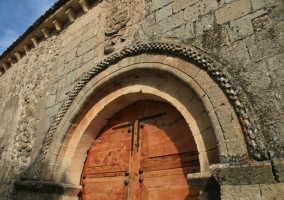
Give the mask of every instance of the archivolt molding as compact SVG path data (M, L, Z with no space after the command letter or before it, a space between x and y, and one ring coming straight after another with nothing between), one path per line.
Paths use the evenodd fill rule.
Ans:
M49 147L53 139L59 124L76 97L84 86L94 77L102 72L110 66L117 63L124 58L146 53L154 53L165 54L175 56L194 63L197 66L206 71L211 78L217 83L229 99L235 111L238 116L242 126L243 131L251 156L256 159L260 159L259 154L260 150L257 146L255 137L249 116L239 96L238 92L231 82L228 75L219 68L220 64L212 59L206 56L192 48L181 47L173 44L159 43L154 43L136 44L125 48L119 52L112 54L96 65L88 72L84 74L82 78L68 95L61 108L54 120L49 130L45 139L36 164L36 168L34 172L34 179L39 179Z

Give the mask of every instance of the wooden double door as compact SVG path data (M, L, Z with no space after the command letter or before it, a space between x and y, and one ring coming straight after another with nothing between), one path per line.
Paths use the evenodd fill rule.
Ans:
M197 148L190 130L186 122L179 112L172 106L166 103L148 100L136 102L122 110L113 117L103 129L89 150L82 175L82 199L87 200L101 199L110 200L129 200L184 199L198 199L198 192L187 183L186 176L189 173L199 172L199 164Z

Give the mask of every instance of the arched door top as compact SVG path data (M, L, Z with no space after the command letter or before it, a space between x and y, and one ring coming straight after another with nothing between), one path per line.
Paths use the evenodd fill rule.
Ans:
M214 128L226 129L231 130L232 128L226 126L227 120L236 121L241 120L242 130L246 137L249 147L251 139L248 136L252 128L247 113L238 96L238 94L231 84L227 75L219 69L218 63L202 55L196 51L190 48L182 48L178 46L160 43L151 43L149 44L140 44L125 48L120 52L112 55L98 64L90 71L86 73L70 93L64 103L56 117L47 135L42 148L42 152L39 156L34 176L34 178L39 178L44 164L46 155L52 142L57 139L66 135L75 119L82 110L91 97L103 87L122 77L133 76L135 73L144 71L150 74L152 71L161 72L160 75L171 75L183 85L193 91L202 102L208 114L213 110L213 118L209 116L211 122ZM241 145L242 153L236 156L229 156L219 157L222 162L242 160L247 158L243 142L243 135L237 134L233 137L225 133L220 139L217 135L216 137L219 149L219 142L230 141L225 148L231 151L237 147L233 145ZM250 148L252 156L254 152L252 147ZM233 100L231 105L228 99ZM227 114L231 114L229 120ZM157 55L155 52L163 53ZM158 88L152 86L153 90ZM221 113L226 113L223 117ZM225 105L224 109L220 107ZM234 129L239 129L235 126Z

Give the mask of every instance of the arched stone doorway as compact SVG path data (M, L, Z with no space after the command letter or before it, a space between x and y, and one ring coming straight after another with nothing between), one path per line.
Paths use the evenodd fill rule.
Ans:
M144 100L133 103L117 113L109 121L103 129L90 148L84 167L82 179L82 199L86 200L91 199L138 199L142 200L153 199L198 199L198 192L193 187L189 185L186 178L188 173L196 173L200 171L197 147L194 141L193 136L185 120L179 112L172 106L164 102Z
M81 80L69 94L67 99L58 114L45 140L34 175L34 177L43 180L50 180L54 182L72 184L77 187L80 182L85 160L87 156L86 152L91 148L93 142L97 137L102 129L115 114L129 105L140 100L153 100L167 102L178 110L184 118L193 135L197 148L200 165L200 174L188 174L188 180L195 177L208 180L211 176L208 168L211 164L242 160L248 159L248 154L243 133L246 129L247 117L240 114L241 118L235 114L240 112L246 114L234 90L230 86L226 76L209 63L204 62L208 59L198 56L192 50L184 51L177 46L179 54L194 56L191 61L169 55L139 53L135 55L125 56L132 51L136 54L136 49L131 48L123 50L120 54L116 54L112 57L101 62L88 73ZM199 65L205 66L218 77L218 81L226 88L225 93L221 88L210 76L205 70L201 69ZM231 104L226 94L235 101L235 105ZM170 50L173 46L161 44L166 47ZM241 120L245 120L243 125L239 125Z

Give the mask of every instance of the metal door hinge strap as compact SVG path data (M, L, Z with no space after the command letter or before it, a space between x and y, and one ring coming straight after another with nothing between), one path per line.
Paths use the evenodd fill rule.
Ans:
M120 129L121 128L125 128L133 125L133 123L129 123L127 124L126 124L112 128L114 130Z
M140 140L140 127L141 129L140 124L140 122L143 121L150 119L152 119L156 118L161 117L167 113L165 112L163 113L161 113L145 117L138 119L138 125L139 123L138 127L137 142L137 146L136 144L137 148L137 152L138 151Z

